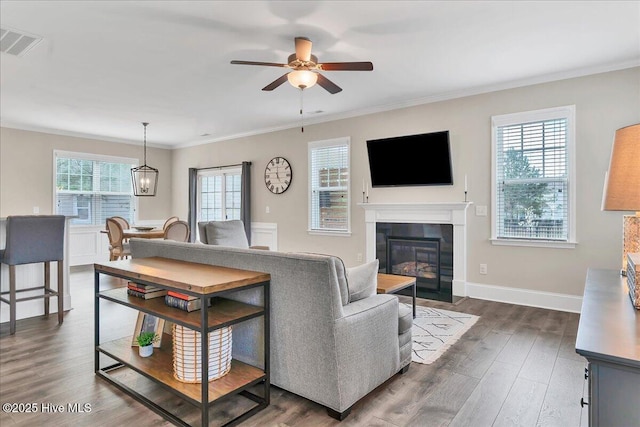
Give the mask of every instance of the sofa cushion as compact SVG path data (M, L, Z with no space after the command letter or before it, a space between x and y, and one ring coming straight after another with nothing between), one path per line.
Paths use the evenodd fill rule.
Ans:
M214 245L234 247L244 249L250 248L249 246L245 231L243 222L239 220L232 220L228 221L212 221L206 224L205 228L207 240L207 244Z
M398 310L398 314L399 320L398 325L399 329L398 332L400 335L410 330L412 326L413 322L413 309L404 304L399 304Z
M379 265L378 259L355 267L347 268L346 271L347 284L349 293L349 302L354 302L359 300L376 294L377 284L377 277Z

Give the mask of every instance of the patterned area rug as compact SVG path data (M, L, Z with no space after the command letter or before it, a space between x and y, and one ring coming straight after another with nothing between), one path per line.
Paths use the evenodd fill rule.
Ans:
M468 330L474 325L479 318L478 316L439 309L418 306L416 316L413 322L412 332L413 348L412 361L424 364L431 364L440 356L464 334ZM405 304L410 308L410 304Z

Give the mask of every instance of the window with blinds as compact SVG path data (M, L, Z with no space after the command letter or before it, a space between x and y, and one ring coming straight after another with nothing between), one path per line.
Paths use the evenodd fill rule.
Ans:
M104 225L107 217L118 216L126 218L129 222L133 222L135 209L135 202L131 179L131 168L137 166L137 159L117 158L87 154L55 151L54 155L55 159L55 213L74 217L70 224L83 225Z
M350 174L350 138L341 138L332 140L313 142L309 143L309 190L310 194L309 201L309 230L321 232L350 232L350 194L349 190Z
M571 201L573 183L570 172L573 159L571 154L573 113L572 106L540 111L493 117L494 163L494 238L548 242L568 242L573 240L572 232Z
M198 171L198 198L197 221L218 221L240 219L241 195L241 176L242 172L240 168L223 168L225 169L207 170Z

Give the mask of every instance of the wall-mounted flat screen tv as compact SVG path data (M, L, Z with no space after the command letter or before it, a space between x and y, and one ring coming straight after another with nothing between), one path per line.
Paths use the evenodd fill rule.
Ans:
M437 132L372 140L367 140L367 145L372 187L406 186L453 185L449 135L448 131Z

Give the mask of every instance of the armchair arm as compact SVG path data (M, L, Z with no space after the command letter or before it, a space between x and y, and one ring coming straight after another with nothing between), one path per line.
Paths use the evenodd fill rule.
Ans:
M398 300L396 296L379 294L343 306L344 316L336 320L335 325L338 376L340 384L340 410L345 410L366 394L395 374L400 369L398 331Z

